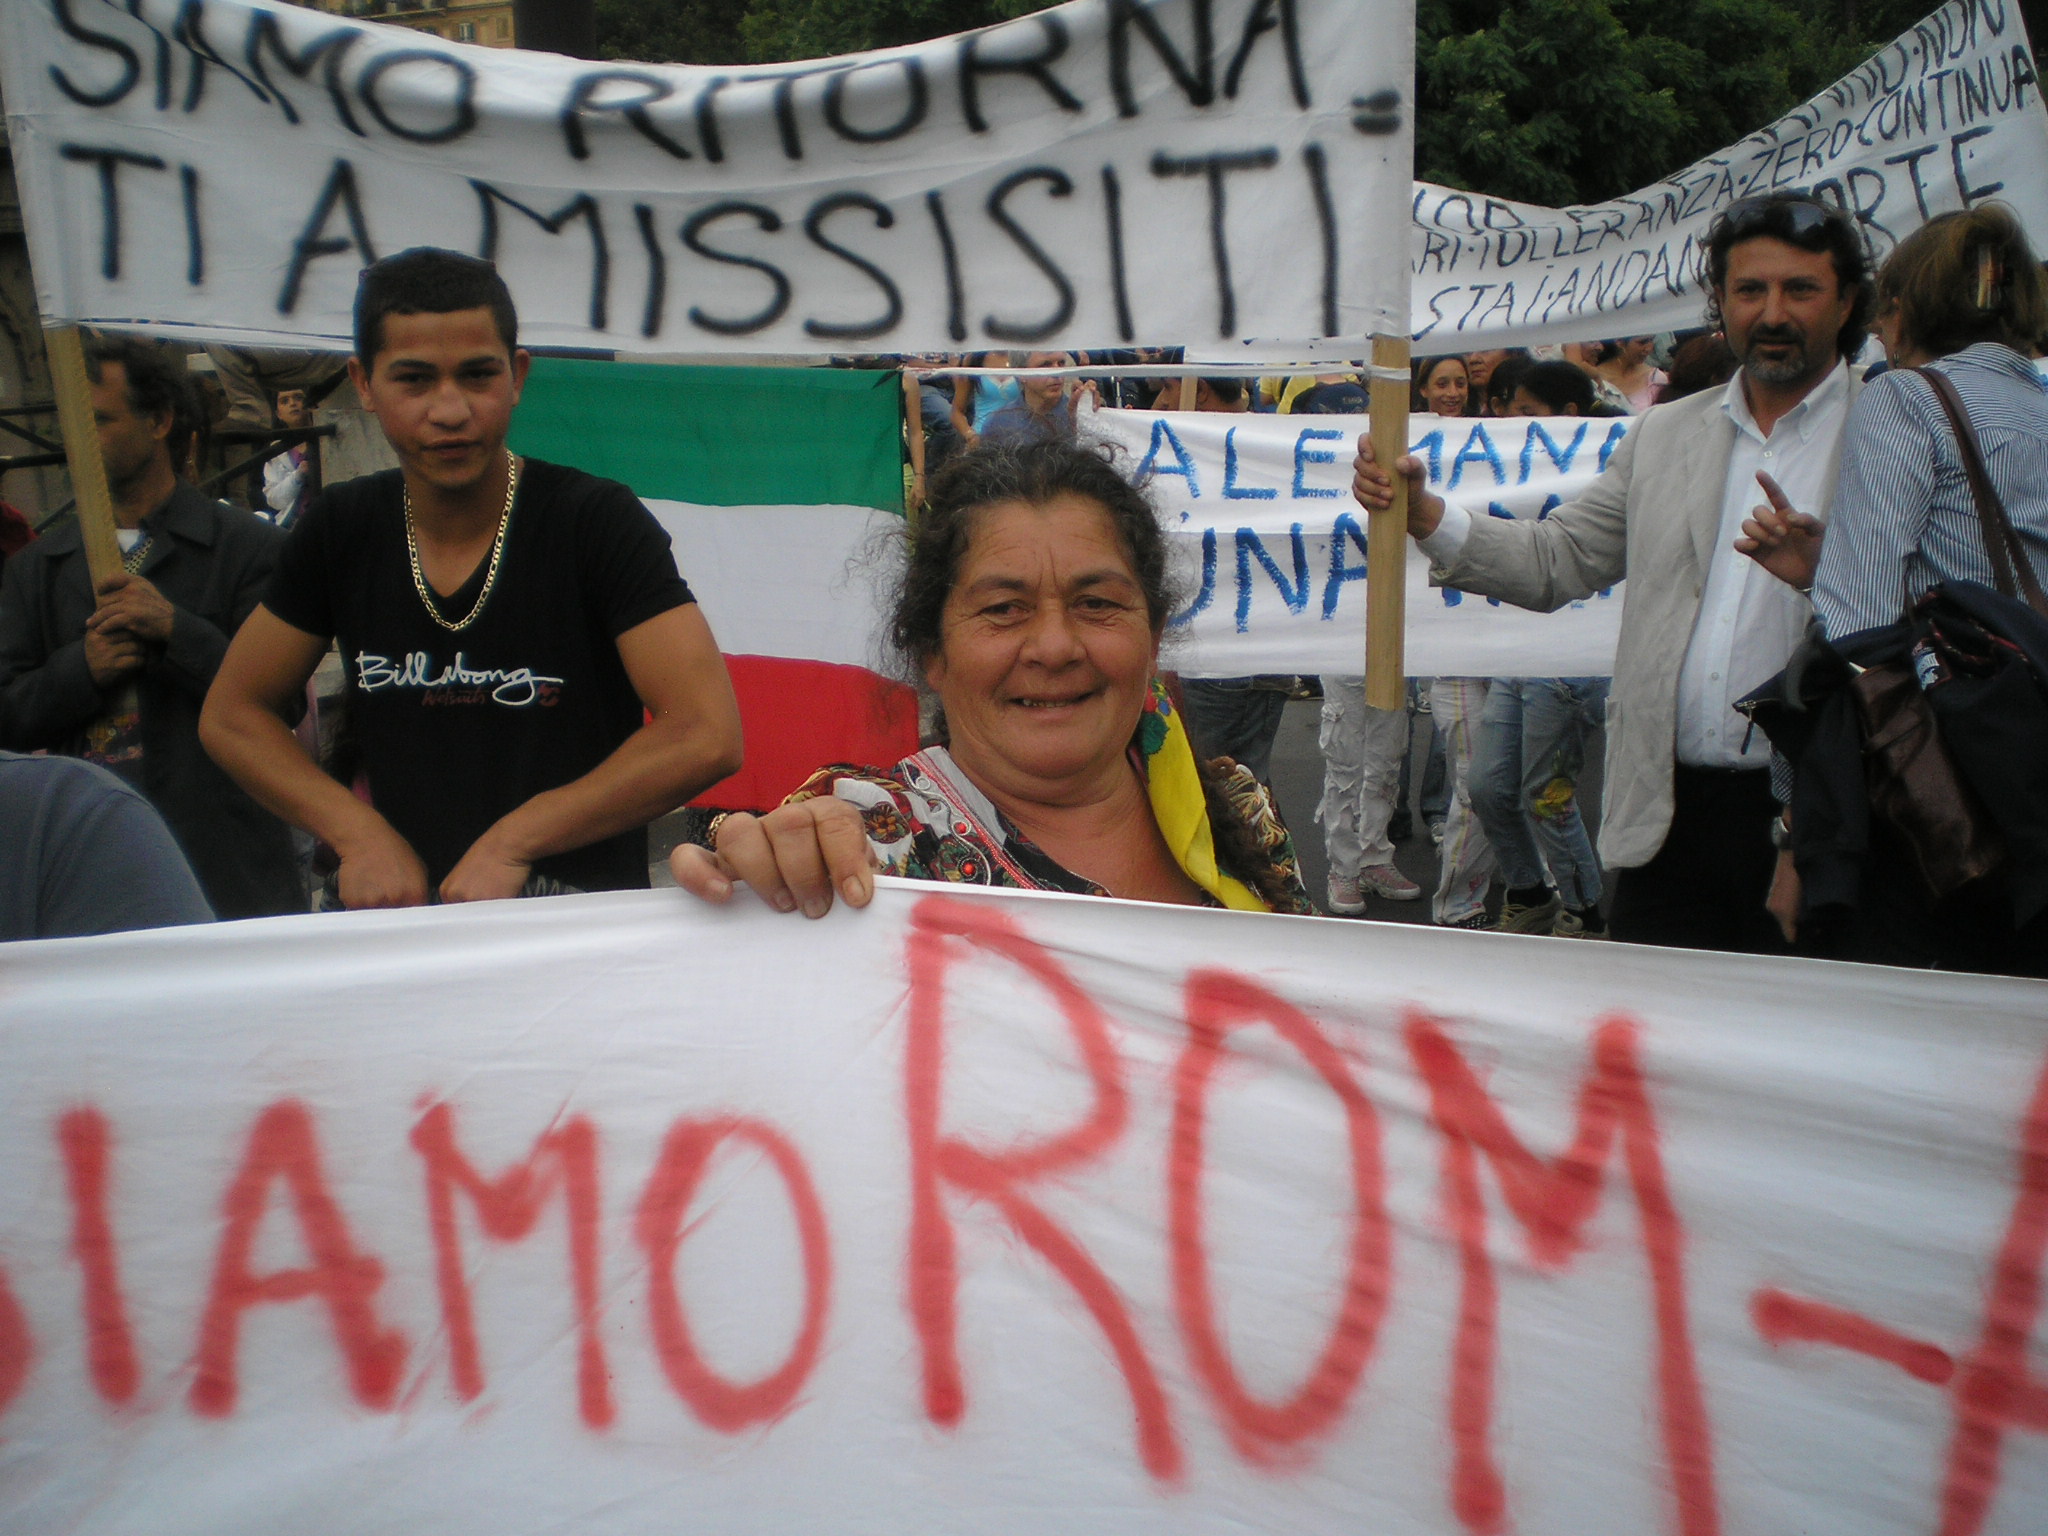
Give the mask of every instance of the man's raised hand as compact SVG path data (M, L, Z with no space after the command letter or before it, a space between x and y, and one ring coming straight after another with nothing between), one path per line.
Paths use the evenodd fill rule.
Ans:
M1755 476L1769 503L1753 509L1733 547L1773 575L1803 593L1811 589L1820 556L1824 527L1817 519L1794 509L1778 483L1769 475L1761 472Z

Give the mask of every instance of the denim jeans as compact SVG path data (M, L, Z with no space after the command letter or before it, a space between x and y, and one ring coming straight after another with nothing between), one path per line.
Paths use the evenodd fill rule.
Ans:
M1280 680L1238 676L1234 678L1184 678L1180 682L1185 724L1193 749L1204 759L1228 757L1246 768L1262 783L1270 783L1271 758L1288 695L1275 686Z
M1498 859L1501 875L1510 888L1551 884L1567 907L1582 909L1598 904L1602 893L1601 871L1577 804L1576 789L1588 732L1603 721L1610 679L1602 677L1550 678L1494 678L1482 712L1473 765L1472 804Z
M1426 720L1431 739L1422 778L1419 811L1425 822L1442 822L1448 814L1450 796L1444 734L1428 707L1425 679L1411 678L1407 680L1408 742L1402 756L1396 812L1411 806L1411 769L1413 740L1418 720Z

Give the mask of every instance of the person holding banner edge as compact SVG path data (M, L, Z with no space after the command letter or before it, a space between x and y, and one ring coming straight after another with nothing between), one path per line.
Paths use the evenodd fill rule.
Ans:
M351 379L399 457L401 468L334 486L301 516L267 596L236 638L207 702L200 730L209 752L260 801L330 844L342 860L331 894L344 907L387 907L646 885L645 825L740 766L738 711L722 659L657 523L625 486L511 454L505 443L530 359L516 344L516 315L503 281L487 261L423 247L374 263L360 278ZM319 769L282 720L334 636L347 662L350 729L362 759L368 804Z
M779 911L823 917L837 897L858 908L873 898L875 870L910 878L1260 911L1315 912L1300 884L1291 843L1266 790L1240 764L1200 760L1157 673L1161 637L1175 604L1157 512L1098 446L1048 440L1012 445L985 443L958 456L933 482L928 504L905 536L905 562L888 634L890 646L938 699L945 740L889 767L828 765L766 817L736 812L716 819L708 847L684 843L670 859L677 884L704 900L723 903L742 882Z
M1410 481L1408 524L1444 584L1547 612L1627 579L1609 718L1601 862L1617 872L1610 923L1616 939L1735 951L1782 952L1786 943L1763 905L1775 870L1767 743L1751 737L1733 702L1782 668L1810 619L1810 602L1734 552L1734 536L1759 499L1757 474L1770 474L1807 505L1826 505L1836 479L1843 427L1861 384L1845 362L1861 349L1871 308L1868 251L1851 217L1808 193L1782 192L1735 202L1716 217L1705 244L1702 287L1740 367L1727 386L1652 409L1616 450L1607 470L1587 493L1540 521L1473 518L1428 492L1422 462L1406 456L1393 467ZM1361 440L1353 492L1368 510L1391 505L1391 481Z

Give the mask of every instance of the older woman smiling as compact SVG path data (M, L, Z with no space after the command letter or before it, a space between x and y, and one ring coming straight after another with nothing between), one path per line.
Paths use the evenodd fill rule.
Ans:
M822 916L836 893L857 907L871 898L874 870L908 877L1261 910L1312 912L1294 870L1292 847L1261 786L1235 763L1197 764L1173 705L1155 675L1170 605L1164 542L1151 506L1096 448L1053 442L977 449L946 467L913 533L889 638L941 704L945 740L883 771L839 765L822 769L774 813L722 817L711 850L686 844L671 859L678 884L707 900L722 901L743 881L778 909Z

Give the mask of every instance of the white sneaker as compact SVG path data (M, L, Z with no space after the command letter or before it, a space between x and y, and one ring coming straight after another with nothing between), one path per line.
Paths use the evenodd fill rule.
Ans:
M1407 901L1419 899L1424 894L1420 885L1406 877L1392 863L1365 867L1360 873L1358 885L1363 892L1396 901Z
M1333 874L1328 877L1326 889L1326 909L1334 915L1353 916L1362 914L1366 908L1358 879L1341 877Z

